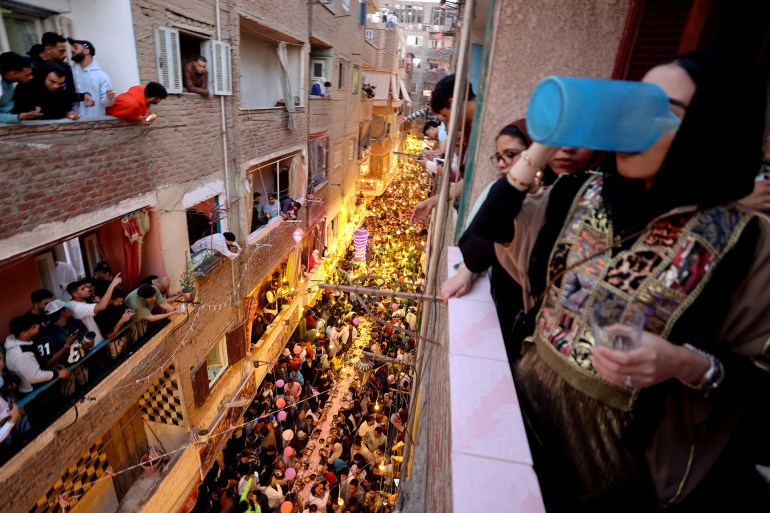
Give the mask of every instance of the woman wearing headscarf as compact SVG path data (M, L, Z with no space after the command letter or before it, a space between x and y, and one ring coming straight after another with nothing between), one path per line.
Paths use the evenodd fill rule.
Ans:
M754 468L768 458L765 440L768 424L765 392L769 386L770 292L770 224L732 203L751 192L757 165L754 149L762 142L764 100L750 73L714 56L690 54L651 69L643 80L661 86L682 123L646 150L635 154L618 154L605 174L565 175L542 196L527 197L538 168L542 168L557 149L534 143L491 190L470 228L477 236L495 241L508 258L503 262L526 292L525 301L535 322L513 373L538 476L549 511L706 511L756 511L770 502L768 488ZM625 353L596 345L588 318L594 303L609 298L622 298L645 312L640 346ZM719 146L711 151L706 145L715 126L724 127Z
M493 241L476 236L471 230L465 230L458 243L463 259L456 273L441 286L441 294L445 301L452 297L461 297L471 289L474 281L479 274L489 270L490 290L494 300L509 361L512 366L517 359L521 347L522 337L513 333L516 315L511 313L523 310L522 290L500 263L496 254ZM504 127L498 134L495 140L496 153L490 157L500 176L504 176L518 159L520 153L528 148L532 142L527 132L525 120L519 119ZM550 187L559 175L587 170L594 163L599 152L577 148L559 148L544 170L543 184ZM492 182L479 196L470 214L468 223L470 223L492 187ZM542 194L544 190L540 189L532 194Z

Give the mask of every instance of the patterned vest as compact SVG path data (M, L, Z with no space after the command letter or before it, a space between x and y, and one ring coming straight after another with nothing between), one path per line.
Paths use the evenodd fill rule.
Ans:
M536 328L537 338L553 346L572 367L577 366L584 373L592 374L598 378L589 359L590 349L595 343L589 319L590 313L597 299L614 298L641 306L645 316L645 330L666 338L681 315L698 297L722 258L730 251L751 219L750 215L731 207L718 207L686 213L673 213L652 222L640 235L630 248L612 255L613 229L601 196L603 178L598 176L587 181L575 199L550 257L548 274L549 286L537 319Z

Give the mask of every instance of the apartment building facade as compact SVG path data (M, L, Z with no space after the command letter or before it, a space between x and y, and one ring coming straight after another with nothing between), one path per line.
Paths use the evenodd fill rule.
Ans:
M455 26L458 16L458 4L450 2L442 3L430 0L402 1L387 0L380 2L380 13L372 18L372 23L385 25L385 13L394 14L398 20L397 26L404 39L405 49L405 67L407 89L414 101L415 108L429 99L430 92L439 80L450 73L451 63L455 42Z
M71 378L42 383L18 401L28 413L13 454L0 468L0 482L5 494L4 511L180 511L194 501L197 484L207 474L260 382L301 324L302 312L317 295L307 281L329 273L338 254L343 252L363 208L355 193L360 170L367 167L368 146L362 142L373 116L374 102L361 93L365 69L376 69L383 53L365 40L365 15L379 9L373 1L231 0L109 0L28 0L1 4L1 50L23 53L48 30L93 42L99 64L111 77L116 93L150 81L162 82L170 94L154 110L159 117L148 127L110 117L0 125L4 225L0 229L0 269L5 289L0 310L0 335L5 337L10 319L29 310L31 292L44 287L66 301L66 282L93 275L95 263L105 261L122 276L126 293L148 275L170 276L172 292L184 284L189 292L183 313L162 321L138 323L105 340L71 367ZM297 220L272 219L266 224L254 223L253 192L301 202ZM265 308L265 290L276 281L291 291L283 309L272 312L274 320L260 340L251 339L251 320ZM195 254L189 246L204 235L232 231L243 250L230 260L207 250ZM210 99L183 91L183 67L200 54L208 59ZM322 76L333 83L326 97L310 96L311 84ZM305 267L314 248L328 255L313 277ZM153 450L166 455L162 470L147 459ZM388 73L398 75L398 59L393 61Z

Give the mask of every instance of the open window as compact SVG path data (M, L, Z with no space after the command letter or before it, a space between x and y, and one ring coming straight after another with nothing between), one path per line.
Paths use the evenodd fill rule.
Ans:
M329 152L329 141L328 132L324 131L308 135L308 190L315 190L328 180Z
M207 60L208 78L208 89L216 95L232 95L232 69L230 44L220 41L207 39L202 36L182 31L176 28L160 26L156 30L156 51L159 82L172 94L181 94L183 90L183 67L200 55L204 56Z
M302 46L286 38L286 68L282 68L279 56L279 46L274 37L264 37L258 29L242 21L240 32L240 107L244 109L253 109L270 108L283 105L292 100L295 106L301 106L303 95L298 94L299 86L302 82ZM286 78L293 99L286 99L281 80L282 76Z
M259 192L261 196L260 208L255 211L251 204L252 214L251 233L257 231L274 219L279 218L280 203L283 199L290 198L298 201L305 196L305 172L300 151L298 151L255 165L246 172L251 175L252 190L254 193ZM273 205L268 204L270 194L276 194L276 199ZM260 220L256 219L257 212L261 212L264 217ZM264 216L265 211L269 212L268 216Z
M352 82L352 94L358 94L359 88L360 72L359 67L355 66L353 67Z
M209 388L213 387L216 382L224 373L228 366L227 336L220 339L211 349L206 356L206 364L208 383Z
M136 50L131 2L116 2L85 0L23 0L17 1L5 0L0 2L0 52L12 51L22 55L26 54L34 44L39 43L44 32L52 31L71 38L89 40L98 51L96 58L100 66L110 77L113 89L119 94L140 83L138 59Z
M219 204L219 196L215 196L192 206L186 209L186 214L189 245L193 245L196 241L213 233L220 232L222 228L221 223L223 216L223 210Z
M311 62L312 78L313 82L321 80L326 76L326 59L313 59Z
M339 62L338 67L338 87L339 89L343 89L344 87L346 71L346 67L344 63L343 62Z

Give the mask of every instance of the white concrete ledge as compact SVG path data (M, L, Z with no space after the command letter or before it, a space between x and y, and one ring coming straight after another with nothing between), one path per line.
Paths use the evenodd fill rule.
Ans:
M532 513L545 512L537 478L532 466L532 458L494 304L489 291L489 281L485 275L475 281L471 291L461 298L449 300L449 363L450 373L452 489L454 511L498 511ZM448 247L448 276L455 275L454 264L463 259L458 247Z

